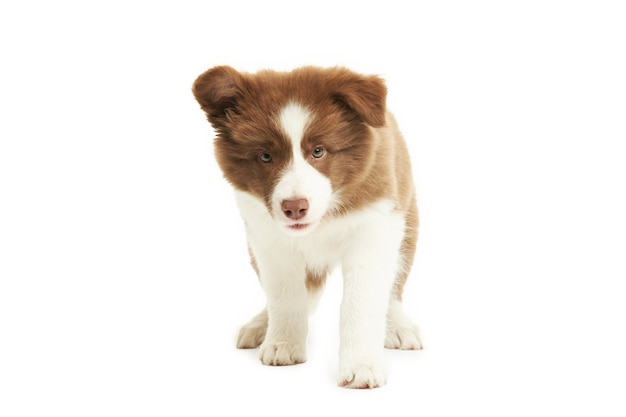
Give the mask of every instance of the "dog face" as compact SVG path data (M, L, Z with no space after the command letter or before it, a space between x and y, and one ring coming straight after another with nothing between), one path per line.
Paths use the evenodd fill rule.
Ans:
M215 67L202 74L194 83L193 92L217 133L215 144L216 157L225 177L236 189L250 194L262 201L280 229L291 235L303 235L312 231L325 217L338 215L359 205L359 200L370 198L363 173L374 163L376 156L371 128L384 126L386 87L378 77L362 76L341 68L323 69L308 67L288 73L265 71L253 75L240 73L229 67Z

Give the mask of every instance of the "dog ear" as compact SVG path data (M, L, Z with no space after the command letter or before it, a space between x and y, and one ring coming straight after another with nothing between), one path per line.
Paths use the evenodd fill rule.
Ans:
M208 119L216 128L222 126L227 119L231 111L237 112L238 101L241 99L243 91L245 91L245 81L244 76L231 67L227 66L218 66L208 70L199 76L193 84L192 91L196 99L206 114Z
M387 89L382 79L376 76L362 76L347 70L339 77L339 82L335 94L335 99L343 103L355 112L368 124L373 127L381 127L385 125L386 101Z

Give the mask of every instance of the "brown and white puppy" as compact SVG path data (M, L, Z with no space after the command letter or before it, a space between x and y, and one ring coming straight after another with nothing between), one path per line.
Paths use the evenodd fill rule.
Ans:
M250 256L267 298L266 308L240 331L237 347L242 348L260 348L259 358L265 365L290 365L305 362L309 313L316 304L327 276L337 266L341 266L344 284L340 315L340 365L338 381L341 386L357 388L377 387L385 384L384 348L422 349L418 329L402 310L401 295L414 257L418 223L416 200L407 148L392 115L386 109L386 87L380 77L360 75L346 69L305 67L287 73L264 71L255 74L241 73L228 66L220 66L208 70L197 78L192 91L216 131L215 154L225 177L234 186L236 201L246 226Z

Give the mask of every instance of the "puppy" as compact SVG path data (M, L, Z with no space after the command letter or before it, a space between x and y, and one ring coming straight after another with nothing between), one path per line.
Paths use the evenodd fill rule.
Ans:
M344 68L305 67L286 73L263 70L255 74L241 73L228 66L219 66L202 73L193 84L193 93L216 132L215 155L226 180L233 186L238 207L245 223L250 258L267 298L265 309L240 330L237 348L259 348L259 359L265 365L291 365L305 362L309 312L314 308L329 273L337 266L342 267L343 295L340 311L340 366L338 374L338 385L353 388L374 388L385 384L384 347L398 349L422 349L418 329L404 312L401 302L403 288L413 261L417 237L418 219L415 194L407 148L394 118L386 109L386 87L380 77L360 75Z

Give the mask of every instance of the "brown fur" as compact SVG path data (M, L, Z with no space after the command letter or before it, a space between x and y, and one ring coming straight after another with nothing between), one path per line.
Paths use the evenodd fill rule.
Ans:
M306 277L306 287L309 293L317 292L324 286L326 278L328 274L328 271L323 271L322 273L314 271L307 270Z

